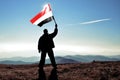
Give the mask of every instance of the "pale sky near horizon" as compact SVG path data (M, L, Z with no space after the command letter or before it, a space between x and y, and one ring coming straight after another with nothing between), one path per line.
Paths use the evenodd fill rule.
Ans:
M43 9L43 7L46 3L50 3L52 8L53 13L57 22L59 31L58 35L54 38L55 46L56 46L54 50L56 56L73 55L79 54L80 55L120 55L120 4L120 0L53 0L4 0L0 0L0 23L1 21L0 28L0 58L22 56L28 57L29 56L39 56L37 49L37 43L39 38L42 34L43 29L47 28L49 31L49 33L53 32L54 28L54 23L53 21L44 25L41 27L39 27L30 23L30 19L32 18Z

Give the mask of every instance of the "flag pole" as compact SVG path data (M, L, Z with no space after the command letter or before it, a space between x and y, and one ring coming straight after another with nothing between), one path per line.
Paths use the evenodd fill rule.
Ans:
M53 15L53 19L55 23L56 24L57 24L55 19Z

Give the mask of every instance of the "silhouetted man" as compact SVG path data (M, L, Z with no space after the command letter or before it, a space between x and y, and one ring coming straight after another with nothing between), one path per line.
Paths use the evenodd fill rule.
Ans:
M57 34L58 33L57 24L55 24L55 28L53 33L49 34L47 29L44 29L43 33L44 31L44 33L40 38L38 44L38 49L40 54L41 51L41 59L39 65L40 68L44 68L43 67L45 63L46 52L47 54L48 52L48 55L51 61L53 67L56 68L57 68L56 62L55 61L54 54L52 48L54 48L55 47L53 39Z

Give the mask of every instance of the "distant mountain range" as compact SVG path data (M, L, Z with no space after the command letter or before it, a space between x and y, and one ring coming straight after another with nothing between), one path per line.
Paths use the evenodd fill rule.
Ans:
M57 64L70 63L87 62L92 62L93 60L98 61L120 61L120 55L112 56L107 56L93 55L69 55L67 56L62 56L64 57L58 56L55 57ZM38 57L14 57L10 58L1 58L0 60L0 64L27 64L38 63L40 58ZM46 59L46 64L47 64L51 63L49 59Z

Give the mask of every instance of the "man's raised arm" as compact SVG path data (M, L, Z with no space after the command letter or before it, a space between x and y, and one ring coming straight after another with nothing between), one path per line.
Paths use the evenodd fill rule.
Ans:
M55 24L55 28L53 33L51 34L50 34L53 39L57 34L58 32L58 30L57 26L58 28L57 24Z

